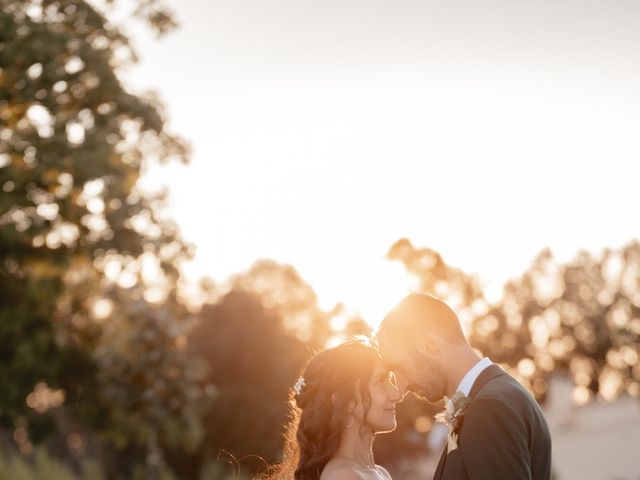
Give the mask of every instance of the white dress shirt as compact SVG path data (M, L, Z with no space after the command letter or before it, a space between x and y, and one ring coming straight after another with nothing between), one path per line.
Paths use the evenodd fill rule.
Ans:
M469 396L471 390L476 380L481 373L487 368L494 363L488 358L484 357L473 366L466 374L461 381L456 390L462 392L465 396Z
M484 357L473 366L465 375L459 384L455 392L460 392L468 397L472 388L479 375L487 368L494 363L488 358ZM445 404L448 410L453 411L454 407L450 398L445 397Z

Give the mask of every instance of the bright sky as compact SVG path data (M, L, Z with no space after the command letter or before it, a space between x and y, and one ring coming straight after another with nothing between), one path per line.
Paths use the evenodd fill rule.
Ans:
M342 300L374 325L411 285L401 266L383 259L392 242L402 237L439 251L450 264L481 276L494 299L505 280L524 270L540 250L548 245L564 261L581 248L619 247L639 234L637 219L640 140L640 2L601 0L508 1L362 0L183 0L171 3L182 28L160 41L137 35L142 62L124 77L134 90L156 89L167 106L170 129L192 142L192 165L155 169L144 181L149 188L170 184L171 211L187 239L197 246L196 256L185 272L193 279L205 275L221 281L264 257L293 265L315 289L324 307Z

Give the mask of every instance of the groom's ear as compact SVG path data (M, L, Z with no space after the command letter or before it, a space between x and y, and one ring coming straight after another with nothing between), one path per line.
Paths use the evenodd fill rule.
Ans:
M422 332L419 337L416 343L416 348L420 353L432 356L440 353L440 347L438 339L435 335L428 332Z

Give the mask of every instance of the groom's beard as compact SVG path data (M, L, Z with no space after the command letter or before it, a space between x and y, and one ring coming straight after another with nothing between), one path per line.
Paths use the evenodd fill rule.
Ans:
M416 381L407 388L427 400L429 403L436 404L442 400L446 393L446 378L444 366L440 360L436 358L431 358L421 354L417 353L416 363L420 377L415 379Z

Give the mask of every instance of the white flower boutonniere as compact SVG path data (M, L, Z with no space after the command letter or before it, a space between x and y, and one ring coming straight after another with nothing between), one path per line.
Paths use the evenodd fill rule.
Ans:
M462 419L471 400L472 399L460 392L456 392L451 398L445 397L445 410L437 414L435 418L437 422L443 423L449 427L447 450L448 453L458 448L459 427L461 418Z

